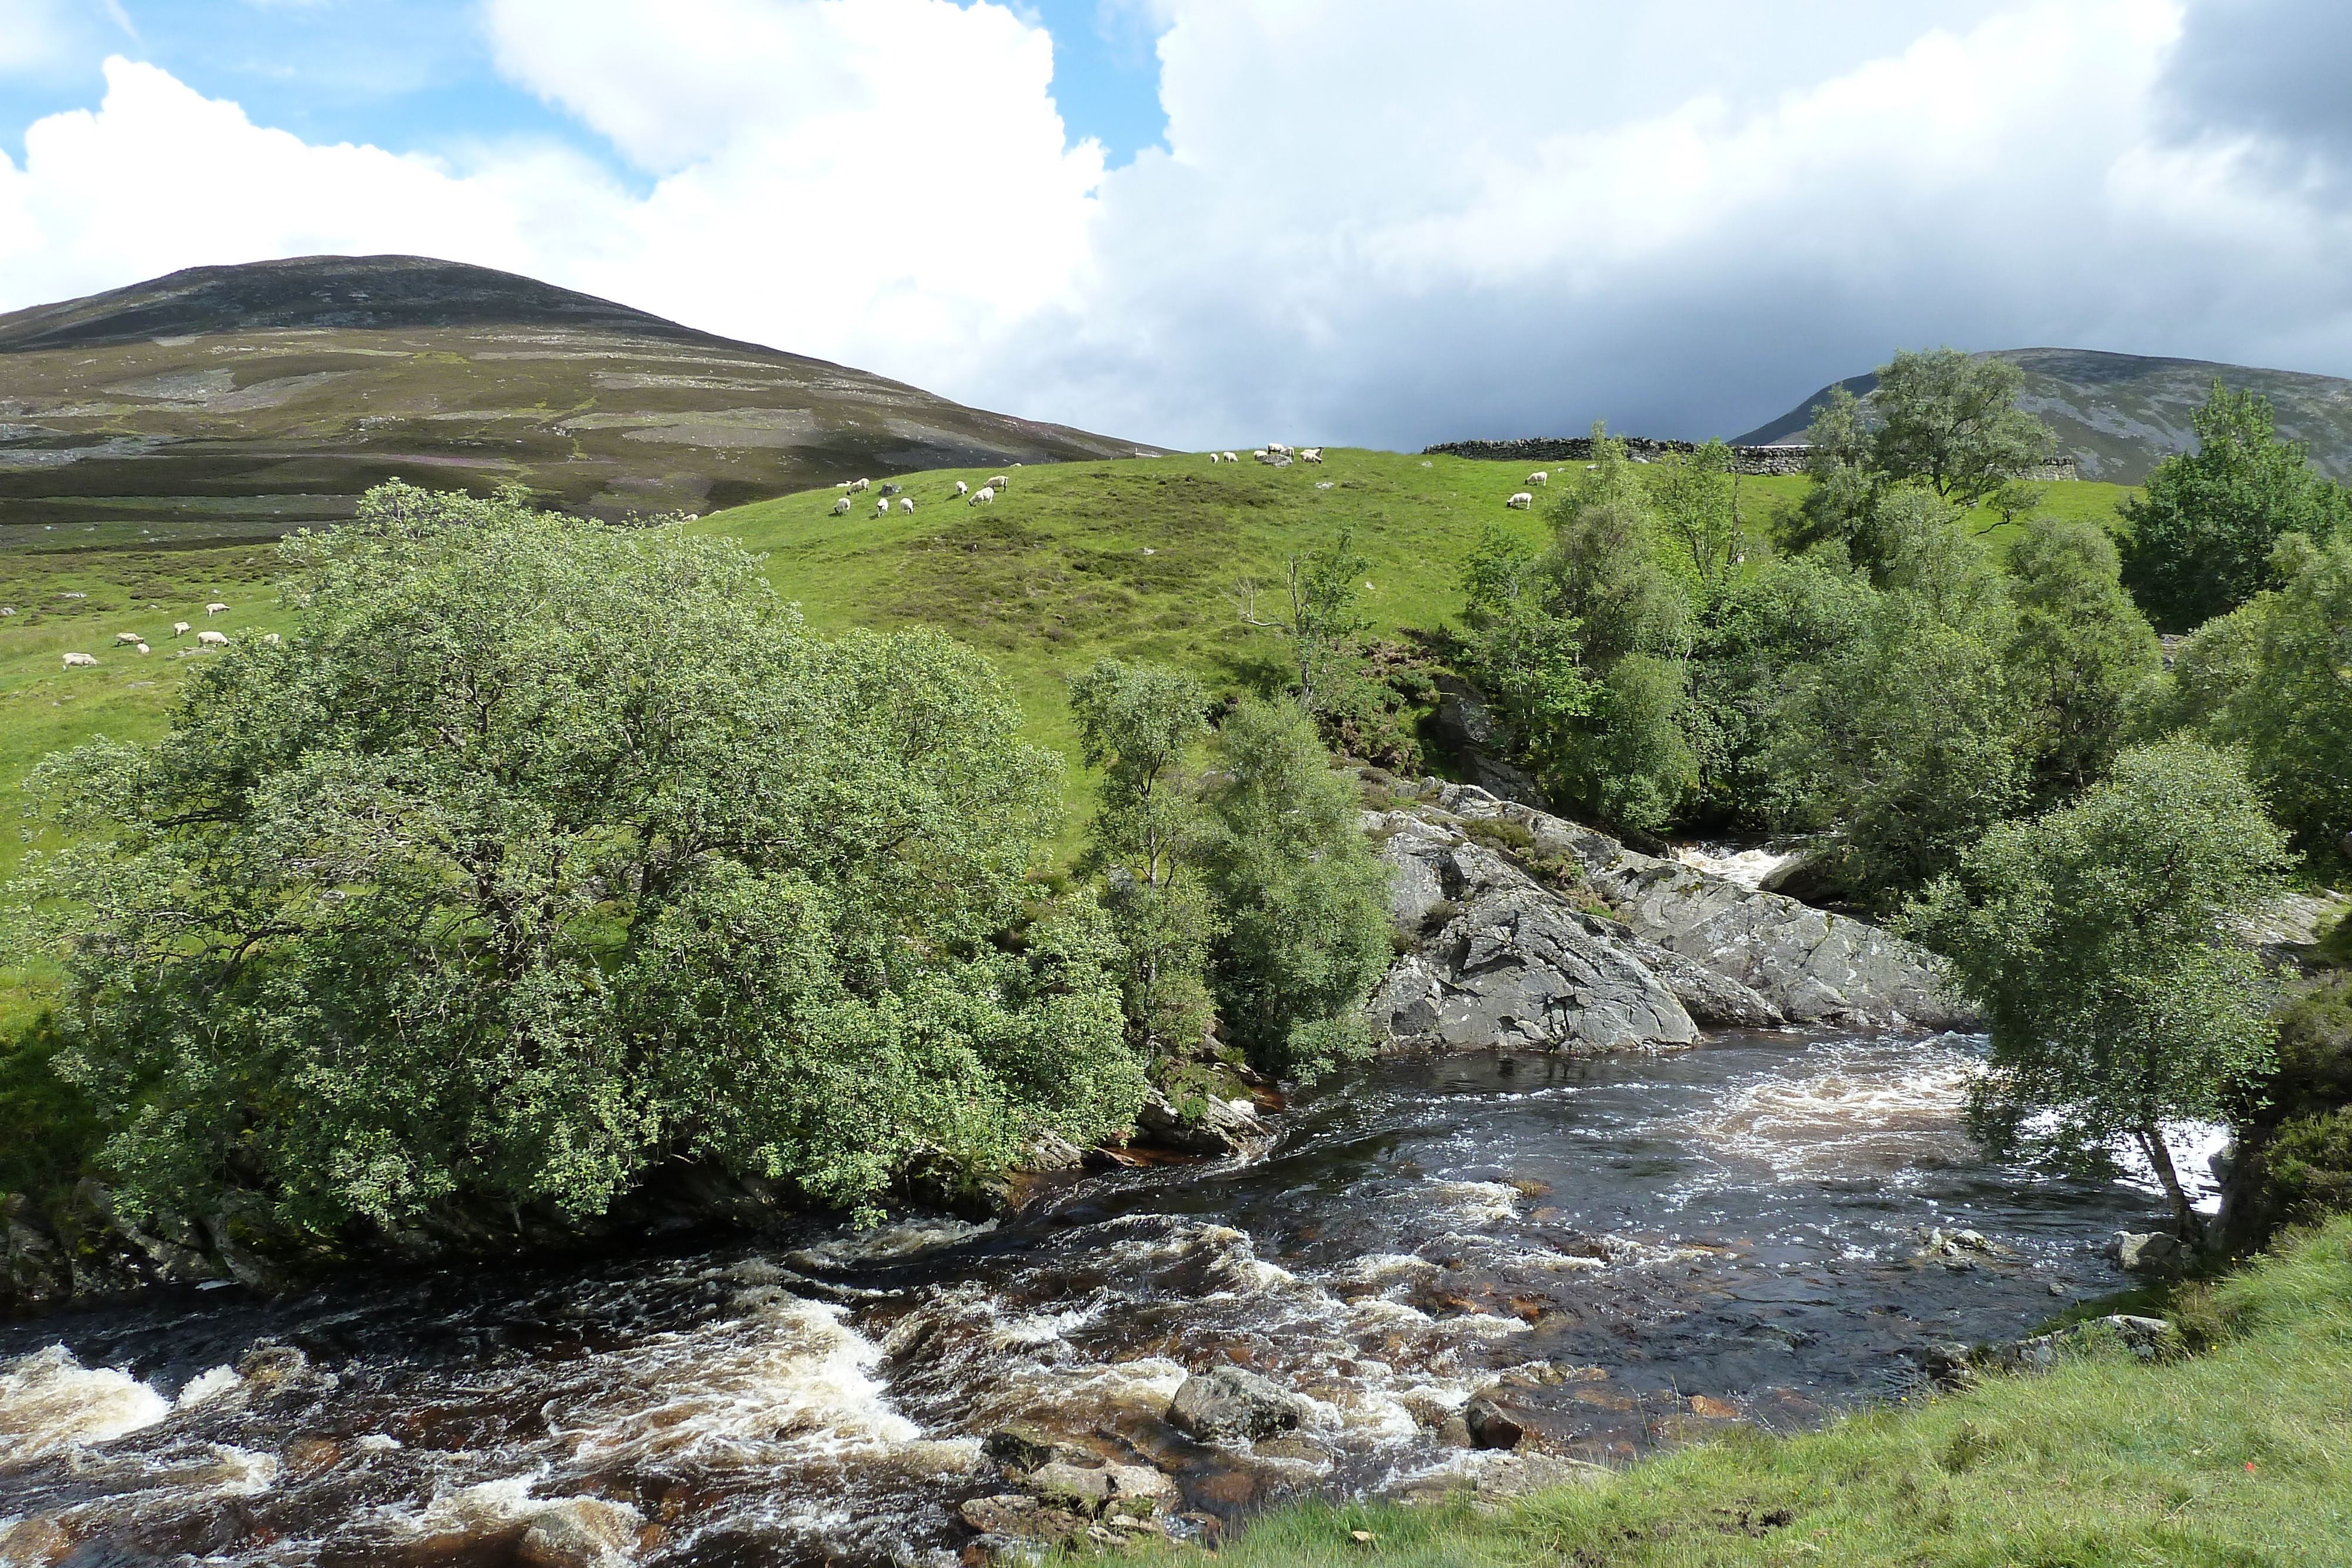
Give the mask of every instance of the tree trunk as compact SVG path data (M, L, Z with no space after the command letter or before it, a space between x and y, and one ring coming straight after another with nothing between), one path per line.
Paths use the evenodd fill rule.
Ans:
M2193 1249L2201 1244L2204 1228L2202 1219L2196 1212L2180 1184L2160 1126L2147 1125L2136 1130L2136 1136L2174 1211L2175 1234L2184 1248Z

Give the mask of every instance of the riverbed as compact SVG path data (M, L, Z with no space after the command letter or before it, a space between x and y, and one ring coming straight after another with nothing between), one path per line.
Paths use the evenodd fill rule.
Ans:
M1774 1033L1722 1036L1684 1053L1586 1061L1486 1053L1381 1062L1294 1097L1264 1157L1080 1176L1045 1192L1022 1218L984 1224L917 1218L860 1235L832 1229L589 1263L372 1276L275 1301L233 1288L171 1292L0 1329L0 1521L39 1521L43 1540L81 1543L74 1562L333 1564L505 1562L524 1520L567 1498L616 1502L648 1564L951 1563L967 1536L953 1506L1009 1487L982 1443L1006 1427L1034 1427L1073 1450L1171 1474L1198 1531L1289 1496L1427 1491L1495 1462L1463 1442L1463 1409L1483 1389L1549 1454L1607 1466L1743 1424L1798 1430L1856 1403L1907 1396L1926 1345L2013 1337L2068 1301L2124 1287L2101 1249L2114 1230L2150 1226L2157 1204L2131 1184L1989 1165L1959 1129L1973 1041ZM1249 1448L1196 1444L1164 1418L1184 1375L1223 1362L1257 1371L1307 1400L1303 1428Z

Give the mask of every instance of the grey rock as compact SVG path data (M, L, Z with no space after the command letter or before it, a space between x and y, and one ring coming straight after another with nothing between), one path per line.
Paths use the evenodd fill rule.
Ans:
M1112 1497L1111 1477L1102 1469L1087 1469L1058 1460L1041 1466L1027 1479L1040 1500L1049 1507L1088 1515L1098 1514Z
M1208 1372L1190 1375L1180 1387L1169 1409L1169 1421L1183 1431L1201 1439L1251 1440L1298 1427L1305 1415L1301 1401L1263 1376L1234 1366L1220 1366Z
M533 1513L513 1553L513 1561L523 1568L614 1568L633 1559L643 1518L628 1505L579 1497Z
M2177 1238L2167 1232L2136 1233L2118 1231L2110 1245L2110 1255L2120 1267L2132 1271L2158 1271L2170 1268L2177 1262L2180 1248Z
M2018 1374L2047 1371L2068 1358L2090 1354L2119 1345L2140 1362L2155 1362L2180 1353L2184 1344L2173 1324L2167 1320L2126 1314L2115 1314L2082 1322L2063 1330L1987 1348L1973 1356L1973 1364Z
M1252 1112L1224 1101L1208 1097L1198 1107L1198 1118L1190 1120L1162 1094L1155 1089L1137 1113L1135 1145L1203 1156L1255 1152L1272 1140L1273 1131Z
M1525 1428L1484 1395L1473 1397L1464 1410L1464 1422L1474 1447L1484 1449L1510 1449L1516 1447L1525 1435Z

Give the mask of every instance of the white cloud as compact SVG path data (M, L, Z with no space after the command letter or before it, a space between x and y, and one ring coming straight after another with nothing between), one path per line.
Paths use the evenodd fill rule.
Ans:
M1494 0L1438 14L1419 0L1114 0L1158 25L1169 144L1108 175L1095 144L1066 145L1045 33L1003 5L926 0L487 0L480 16L500 70L603 136L651 183L631 193L576 157L536 144L493 147L462 168L365 147L310 147L148 67L112 61L103 105L36 124L22 170L0 162L0 309L90 290L193 264L327 250L415 250L518 269L734 335L877 369L969 401L1170 443L1289 437L1413 444L1447 435L1574 430L1596 414L1654 432L1734 432L1902 344L2065 343L2352 371L2352 277L2338 265L2352 222L2322 186L2260 177L2247 133L2182 133L2171 73L2185 9L2174 0L1826 0L1764 26L1745 0Z
M75 31L60 0L0 0L0 76L22 74L44 69L61 63L70 53Z

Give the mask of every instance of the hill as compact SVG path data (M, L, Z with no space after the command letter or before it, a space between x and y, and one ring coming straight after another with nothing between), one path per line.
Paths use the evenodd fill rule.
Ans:
M107 293L0 316L0 546L219 538L273 538L296 525L348 517L361 492L388 477L477 491L520 482L543 504L601 516L715 509L851 478L957 465L1036 464L1136 455L1138 444L968 407L862 371L703 333L643 311L493 269L413 256L320 256L188 270Z
M2196 361L2050 348L2028 348L1994 352L2025 371L2025 388L2018 405L2036 414L2056 434L2060 455L2073 457L2083 478L2126 485L2141 483L2162 455L2194 445L2190 414L2206 401L2212 381L2261 392L2272 400L2283 434L2309 444L2315 466L2338 480L2352 478L2352 380ZM1738 438L1739 445L1794 441L1810 422L1811 410L1833 390L1825 386L1786 413ZM1867 373L1837 382L1862 398L1875 389L1875 375Z

